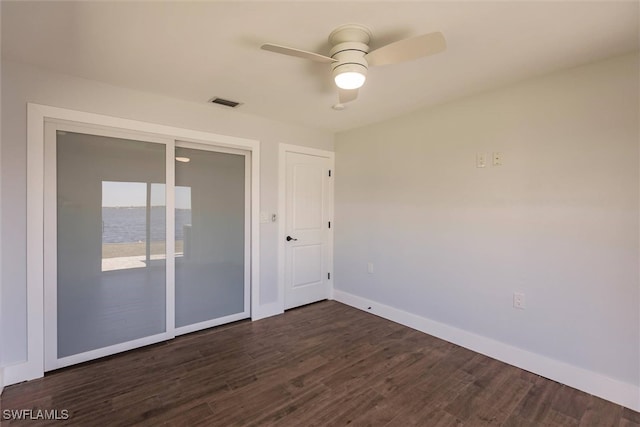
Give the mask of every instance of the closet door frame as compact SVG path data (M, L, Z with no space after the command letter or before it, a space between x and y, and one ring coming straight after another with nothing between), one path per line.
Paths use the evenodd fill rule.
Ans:
M149 140L167 144L167 164L173 164L175 141L183 141L200 145L243 150L250 153L251 192L250 215L250 250L250 261L247 268L250 272L250 295L245 295L250 307L249 312L253 319L260 318L259 301L260 288L259 277L259 176L260 142L254 140L144 122L31 103L27 105L27 308L27 338L26 361L7 368L7 382L12 383L42 377L45 371L45 238L45 183L51 178L45 175L45 123L50 122L81 127L110 133L108 137L119 133L129 139ZM174 303L171 308L167 310L167 327L165 333L155 335L142 345L171 338L176 335ZM174 233L172 229L167 235L167 253L174 253ZM173 260L167 259L167 280L174 280ZM174 207L173 192L167 191L167 206ZM173 188L173 167L166 172ZM168 287L167 292L174 292L174 287ZM78 359L69 362L78 363ZM174 294L170 300L174 302Z

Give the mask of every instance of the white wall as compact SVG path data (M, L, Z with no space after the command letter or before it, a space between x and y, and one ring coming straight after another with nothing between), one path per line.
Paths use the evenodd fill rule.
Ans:
M0 343L3 343L3 327L2 308L3 304L2 293L2 246L0 243ZM4 388L4 370L3 355L0 350L0 395ZM2 86L1 82L2 78L1 39L0 42L0 100L2 96ZM2 134L2 107L0 101L0 146L1 148ZM1 196L2 178L0 173L0 223L1 225L2 211L2 201ZM1 243L2 231L0 226L0 241ZM1 8L0 6L0 28L1 26ZM0 166L2 157L0 149Z
M302 145L333 151L333 137L331 133L281 123L245 114L240 110L228 110L218 106L186 102L166 97L108 85L102 83L56 74L14 62L3 61L2 66L2 139L1 154L2 252L2 329L4 334L0 354L5 366L25 361L26 354L26 103L31 102L160 124L260 140L261 144L261 211L276 213L278 204L277 193L277 174L278 142ZM261 242L261 289L260 302L265 305L278 300L276 247L277 243L277 223L261 224L260 234Z
M631 406L640 407L639 201L639 114L638 55L627 55L530 80L519 84L336 135L335 287L344 300L381 303L390 312L412 313L454 334L478 337L514 351L524 350L533 359L562 364L596 376L600 384L611 379L619 390L626 390ZM475 168L476 152L503 152L504 166ZM513 291L526 293L526 310L512 308ZM367 274L367 262L374 262L374 274Z

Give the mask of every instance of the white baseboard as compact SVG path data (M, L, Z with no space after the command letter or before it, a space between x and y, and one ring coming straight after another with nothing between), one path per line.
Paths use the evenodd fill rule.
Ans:
M284 313L282 305L280 302L277 301L272 303L260 305L260 306L253 310L251 317L252 321L254 321L273 316Z
M340 302L453 343L525 370L621 405L636 411L640 411L640 387L611 378L601 374L578 367L482 336L392 307L336 289L334 293L334 299Z
M3 367L4 373L3 372L4 380L4 386L16 384L21 382L43 377L44 375L44 366L33 362L26 361L18 364Z

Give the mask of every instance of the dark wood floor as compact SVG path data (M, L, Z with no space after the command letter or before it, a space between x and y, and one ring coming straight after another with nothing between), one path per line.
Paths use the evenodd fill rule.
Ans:
M338 425L409 426L471 426L494 425L521 426L640 426L640 414L622 407L397 324L332 301L326 301L290 311L283 315L255 322L245 321L181 337L171 341L54 372L41 379L8 387L0 400L2 409L69 410L70 418L55 425L128 425L231 426L250 425L313 426Z

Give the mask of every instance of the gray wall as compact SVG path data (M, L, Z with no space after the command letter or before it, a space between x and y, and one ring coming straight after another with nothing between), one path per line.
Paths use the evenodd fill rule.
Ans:
M0 343L4 342L3 338L2 315L2 309L3 301L1 281L2 271L2 245L0 244ZM0 351L0 393L2 393L4 386L4 364L2 351ZM0 172L0 223L1 225L2 211L2 199L1 195L2 179ZM0 42L0 82L1 84L2 76L2 69L1 40ZM1 101L0 103L0 143L1 145L2 125L2 121L1 116L2 112ZM2 85L0 84L0 100L2 97ZM0 243L2 238L2 230L0 226ZM2 155L0 149L0 166ZM1 8L0 6L0 23L1 21Z
M270 213L277 212L277 174L278 142L302 145L333 151L333 135L330 133L264 119L216 106L186 102L162 96L113 86L93 81L52 73L14 62L2 61L2 106L1 187L2 219L1 227L2 245L2 326L3 340L0 344L0 356L3 364L8 365L24 361L26 357L26 121L26 103L31 102L160 124L261 140L261 210ZM261 249L261 305L277 301L277 251L273 250L277 243L277 223L260 224Z
M628 55L553 74L337 135L336 143L335 285L337 289L634 385L640 384L639 277L639 118L638 55ZM504 166L475 167L476 152L503 152ZM527 309L518 311L512 307L513 291L525 292ZM367 262L374 263L374 274L367 274Z

